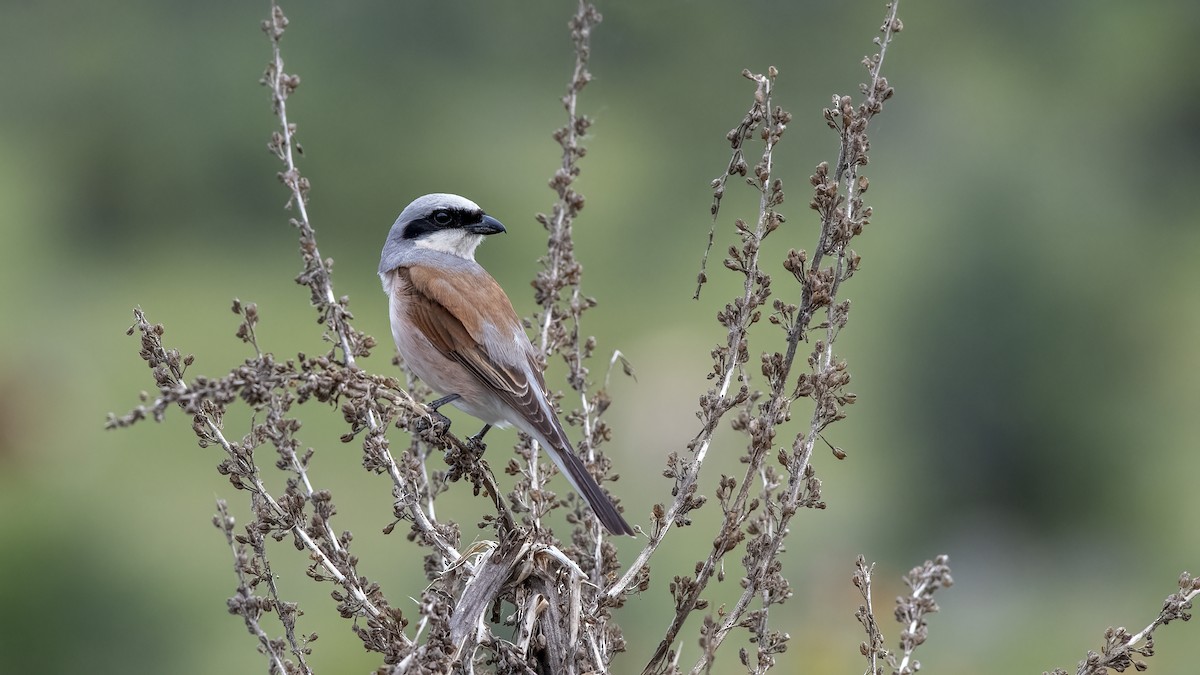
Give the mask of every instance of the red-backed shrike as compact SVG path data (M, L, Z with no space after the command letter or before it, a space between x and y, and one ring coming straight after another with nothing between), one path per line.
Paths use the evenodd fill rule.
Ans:
M416 199L404 209L391 228L383 247L379 272L385 292L389 295L391 328L397 349L414 374L444 396L430 407L450 403L486 423L478 439L493 425L504 427L510 424L537 440L574 488L584 498L603 526L613 534L634 534L632 529L577 456L547 398L541 363L507 295L489 273L473 259L475 250L486 236L506 231L503 225L470 200L451 194L429 194Z

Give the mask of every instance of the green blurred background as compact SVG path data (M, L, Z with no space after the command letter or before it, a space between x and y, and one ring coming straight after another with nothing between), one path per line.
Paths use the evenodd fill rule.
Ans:
M877 213L858 245L864 268L844 289L854 306L838 350L849 361L859 402L828 435L850 458L815 457L829 509L797 516L784 562L796 596L771 618L793 637L779 672L861 672L851 563L858 552L877 562L877 612L892 645L891 603L904 570L940 552L950 554L957 585L945 593L920 658L929 672L1010 673L1073 666L1110 625L1145 626L1183 569L1200 572L1196 517L1200 230L1194 213L1200 139L1200 90L1191 53L1200 12L1197 2L970 2L901 4L905 24L884 69L898 93L873 125L869 202ZM198 355L192 374L219 375L247 356L228 305L235 295L261 306L260 344L281 356L324 349L304 290L291 281L300 264L267 139L276 122L258 78L270 51L258 27L266 2L9 2L0 11L0 280L0 556L0 673L266 672L254 642L224 605L234 586L229 551L209 522L216 497L228 498L244 519L245 499L216 474L217 451L197 448L186 418L104 433L104 414L128 410L152 383L126 330L136 305L167 327L167 343ZM739 281L719 266L733 216L752 217L752 194L734 189L723 210L712 284L698 303L689 299L709 224L709 184L729 159L724 135L748 108L753 88L738 73L778 66L777 101L796 115L774 164L788 191L787 224L769 243L773 271L788 247L811 248L816 234L806 182L814 164L837 153L819 112L834 93L856 93L883 2L668 2L603 2L582 109L596 119L579 187L589 200L576 229L587 291L602 303L585 318L604 355L620 348L639 376L613 380L613 454L630 520L644 525L652 503L669 499L662 459L696 433L694 410L720 329L713 318ZM336 258L335 289L351 297L359 325L383 344L364 366L387 372L392 351L375 265L386 229L410 198L431 191L463 192L506 223L509 235L489 241L479 254L526 314L544 233L532 218L552 203L546 181L560 160L550 132L564 119L559 100L570 72L569 2L326 3L288 2L287 67L304 81L290 105L313 185L311 211L323 254ZM319 484L332 490L367 573L414 617L422 552L381 530L390 520L389 485L360 469L357 446L338 444L339 414L319 408L301 410ZM328 589L304 578L304 558L282 545L275 561L283 592L307 610L300 628L321 633L312 662L319 672L365 672L379 664L334 614ZM704 555L711 529L678 531L654 565L654 586L620 615L630 646L612 672L640 669L670 617L666 583ZM1171 626L1161 632L1153 672L1194 673L1195 626ZM480 505L458 484L443 513L461 518L469 540ZM728 434L703 488L711 496L718 471L736 471L737 438ZM733 598L739 573L734 555L714 601ZM697 620L684 630L685 664L693 663ZM741 672L731 647L716 672ZM492 438L493 466L501 465L506 439ZM780 273L775 292L795 297Z

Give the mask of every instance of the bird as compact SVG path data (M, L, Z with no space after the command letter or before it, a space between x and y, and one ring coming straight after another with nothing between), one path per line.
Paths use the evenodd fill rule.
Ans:
M443 396L428 405L434 410L448 402L486 424L474 438L479 440L493 426L513 426L536 440L608 532L617 535L634 535L634 531L576 454L548 398L540 360L508 296L494 278L475 260L475 250L487 236L507 232L502 223L484 212L475 202L456 194L437 193L420 196L403 209L389 231L382 250L379 270L384 292L388 295L391 330L399 354L414 374Z

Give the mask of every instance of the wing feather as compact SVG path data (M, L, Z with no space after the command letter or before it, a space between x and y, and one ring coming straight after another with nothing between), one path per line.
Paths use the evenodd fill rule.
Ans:
M413 266L396 270L404 282L401 292L408 293L409 319L442 354L460 364L497 395L545 438L569 451L570 443L557 419L543 402L545 387L540 364L528 339L520 329L521 323L507 296L497 282L482 269L475 275L439 273L426 266Z

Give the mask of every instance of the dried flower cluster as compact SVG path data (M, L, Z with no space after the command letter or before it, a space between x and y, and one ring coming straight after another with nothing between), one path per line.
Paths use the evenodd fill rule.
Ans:
M934 592L953 585L947 556L943 555L912 569L904 578L905 583L911 590L911 594L897 597L894 615L896 620L904 626L899 641L903 656L898 663L893 653L884 648L885 640L873 614L872 587L872 575L875 564L868 565L864 557L858 556L852 582L859 589L865 604L859 606L855 616L863 626L868 639L860 644L860 653L868 660L868 675L882 675L881 659L898 675L911 675L920 670L922 664L912 658L914 650L927 639L926 615L940 611L932 597Z
M722 419L747 437L741 476L721 476L716 493L723 519L706 558L697 562L693 575L676 576L671 588L677 610L646 672L680 673L676 640L690 613L709 608L702 596L712 580L722 581L725 555L741 549L741 593L736 602L704 617L700 638L702 654L689 672L707 672L724 640L736 629L747 629L756 653L740 652L741 664L751 673L767 672L791 636L769 626L769 608L792 596L779 559L792 517L802 508L824 508L820 483L810 459L826 427L846 417L844 408L856 400L845 388L851 379L845 362L835 356L833 346L848 319L849 301L839 299L840 286L858 270L859 256L848 246L872 215L861 199L868 183L858 170L868 162L868 123L893 93L881 71L886 49L901 26L892 2L876 43L880 51L864 60L869 72L862 103L855 107L850 97L838 96L824 115L840 136L838 167L831 177L827 164L820 164L810 181L814 190L810 204L822 223L812 255L792 248L781 262L797 283L793 302L777 297L762 259L763 242L788 221L778 209L784 202L783 181L773 173L773 158L792 115L771 102L778 71L772 68L765 74L742 73L756 85L753 103L741 122L726 135L733 151L723 174L713 181L712 225L698 280L697 299L708 275L705 270L729 177L737 176L759 194L759 210L752 224L740 218L733 221L738 243L729 246L723 266L742 277L742 290L716 316L727 334L712 353L714 386L700 398L700 429L685 456L671 455L665 475L675 480L672 505L655 507L656 525L646 552L624 576L631 581L672 524L690 525L689 512L706 501L697 493L697 479ZM783 348L759 353L760 386L751 368L750 328L761 320L770 301L769 322L781 328ZM783 447L775 444L801 398L812 402L806 423ZM804 372L793 372L800 343L812 343ZM762 143L756 159L750 160L749 143ZM834 455L840 459L846 454L832 445Z

